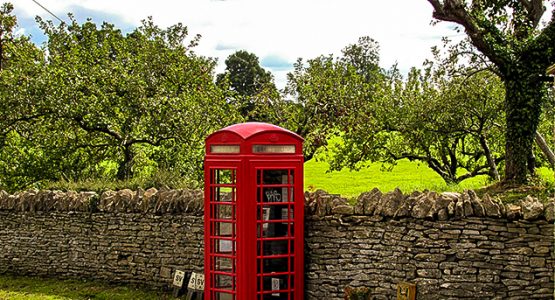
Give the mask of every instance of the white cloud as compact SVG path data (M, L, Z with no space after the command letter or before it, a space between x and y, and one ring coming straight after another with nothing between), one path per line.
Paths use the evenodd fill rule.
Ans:
M116 0L40 0L42 4L60 16L64 16L69 8L78 6L119 16L126 22L138 25L140 20L152 15L155 22L161 26L167 26L180 22L188 26L191 34L202 34L203 38L196 52L206 56L217 57L219 61L218 72L223 71L225 58L236 49L243 49L255 53L259 58L268 57L279 57L285 61L293 63L298 57L312 58L322 54L337 54L348 44L355 43L360 36L368 35L380 43L382 65L388 67L397 61L401 70L406 70L413 66L420 66L424 59L430 56L430 47L437 44L442 35L453 34L446 25L430 26L432 10L426 0L227 0L223 1L205 0L174 1L170 0L146 1ZM44 11L30 0L19 0L15 6L31 15L48 16ZM286 72L275 70L274 74L279 88L284 86Z
M19 29L15 31L15 35L17 36L21 36L26 34L26 29L24 28L19 28Z

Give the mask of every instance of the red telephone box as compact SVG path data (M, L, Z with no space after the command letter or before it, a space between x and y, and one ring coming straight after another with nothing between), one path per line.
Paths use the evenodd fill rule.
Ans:
M304 296L304 210L302 138L294 133L280 127L264 123L243 123L224 128L210 135L206 140L205 177L205 300L302 300Z

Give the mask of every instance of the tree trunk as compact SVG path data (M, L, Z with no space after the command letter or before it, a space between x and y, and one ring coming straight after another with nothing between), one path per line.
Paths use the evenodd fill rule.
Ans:
M508 76L505 82L506 92L505 108L506 114L506 162L505 175L503 182L507 184L527 184L528 165L537 127L538 127L541 110L541 103L543 95L543 84L539 78L539 73L534 75L534 72L520 70L517 76Z
M447 185L455 185L459 184L462 180L461 180L455 176L451 175L452 174L447 175L443 174L441 176L444 181Z
M491 178L495 180L500 180L500 176L497 167L495 160L492 154L486 139L482 134L479 139L480 139L480 144L483 150L487 160L490 171L489 170L490 176Z
M549 148L549 146L542 135L538 132L536 132L535 140L537 144L544 154L548 160L552 168L555 168L555 155L553 151ZM554 133L554 137L555 139L555 135Z
M125 180L131 178L133 174L132 173L132 164L134 156L133 150L132 149L132 145L125 145L123 149L124 151L124 160L118 165L117 179L121 180Z
M528 158L527 166L528 172L531 176L535 176L536 162L536 158L533 149L530 149L530 152Z
M430 168L434 171L439 175L440 175L446 184L450 185L454 184L458 184L461 180L458 179L456 175L451 172L450 171L451 167L449 164L445 165L440 165L438 161L434 162L433 160L426 160L427 164L429 168Z

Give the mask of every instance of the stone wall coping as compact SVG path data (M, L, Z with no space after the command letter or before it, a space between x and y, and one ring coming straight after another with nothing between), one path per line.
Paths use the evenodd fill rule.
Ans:
M436 193L432 191L414 192L405 195L398 189L384 194L376 188L369 192L362 193L353 205L339 195L320 190L305 193L306 215L315 217L360 215L367 216L378 216L388 218L410 218L436 220L440 221L470 217L499 218L506 218L510 220L533 220L544 219L552 223L555 219L555 198L550 198L546 205L535 197L528 195L516 203L507 204L495 197L486 194L481 198L472 190L467 190L461 193L453 192ZM139 189L134 191L129 189L114 191L109 190L101 193L86 191L78 192L74 191L40 190L31 190L10 194L0 190L0 210L7 210L23 212L75 211L84 212L123 212L130 213L177 214L203 215L203 190L169 189L158 189L151 188L146 190Z
M515 204L502 203L500 199L486 194L481 198L472 190L466 190L462 193L450 192L437 193L432 191L414 192L410 194L404 194L398 189L384 194L376 188L369 192L362 193L357 199L354 205L349 204L345 198L319 190L312 193L304 193L307 200L307 215L312 215L318 217L331 216L346 216L353 215L376 216L388 218L410 218L436 220L443 221L451 219L460 219L468 217L499 218L505 218L509 220L517 220L521 219L530 221L544 219L552 223L555 219L554 204L555 198L550 198L547 204L542 203L535 197L528 195Z
M82 192L70 191L66 192L54 190L29 190L10 195L4 191L0 191L0 210L9 210L23 212L36 212L40 211L47 212L51 211L64 212L74 211L83 212L121 212L130 213L177 214L186 213L190 215L203 215L203 192L199 190L175 190L150 188L146 190L139 189L134 191L127 189L116 191L109 190L99 193L86 191Z

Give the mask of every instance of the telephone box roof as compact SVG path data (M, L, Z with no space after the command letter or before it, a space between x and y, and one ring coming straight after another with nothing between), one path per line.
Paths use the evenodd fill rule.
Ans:
M213 133L208 137L221 133L226 132L230 132L234 133L238 135L245 140L246 140L255 135L262 132L282 133L283 134L289 135L300 140L303 140L303 138L293 132L275 125L259 122L249 122L245 123L241 123L232 125L219 130Z

